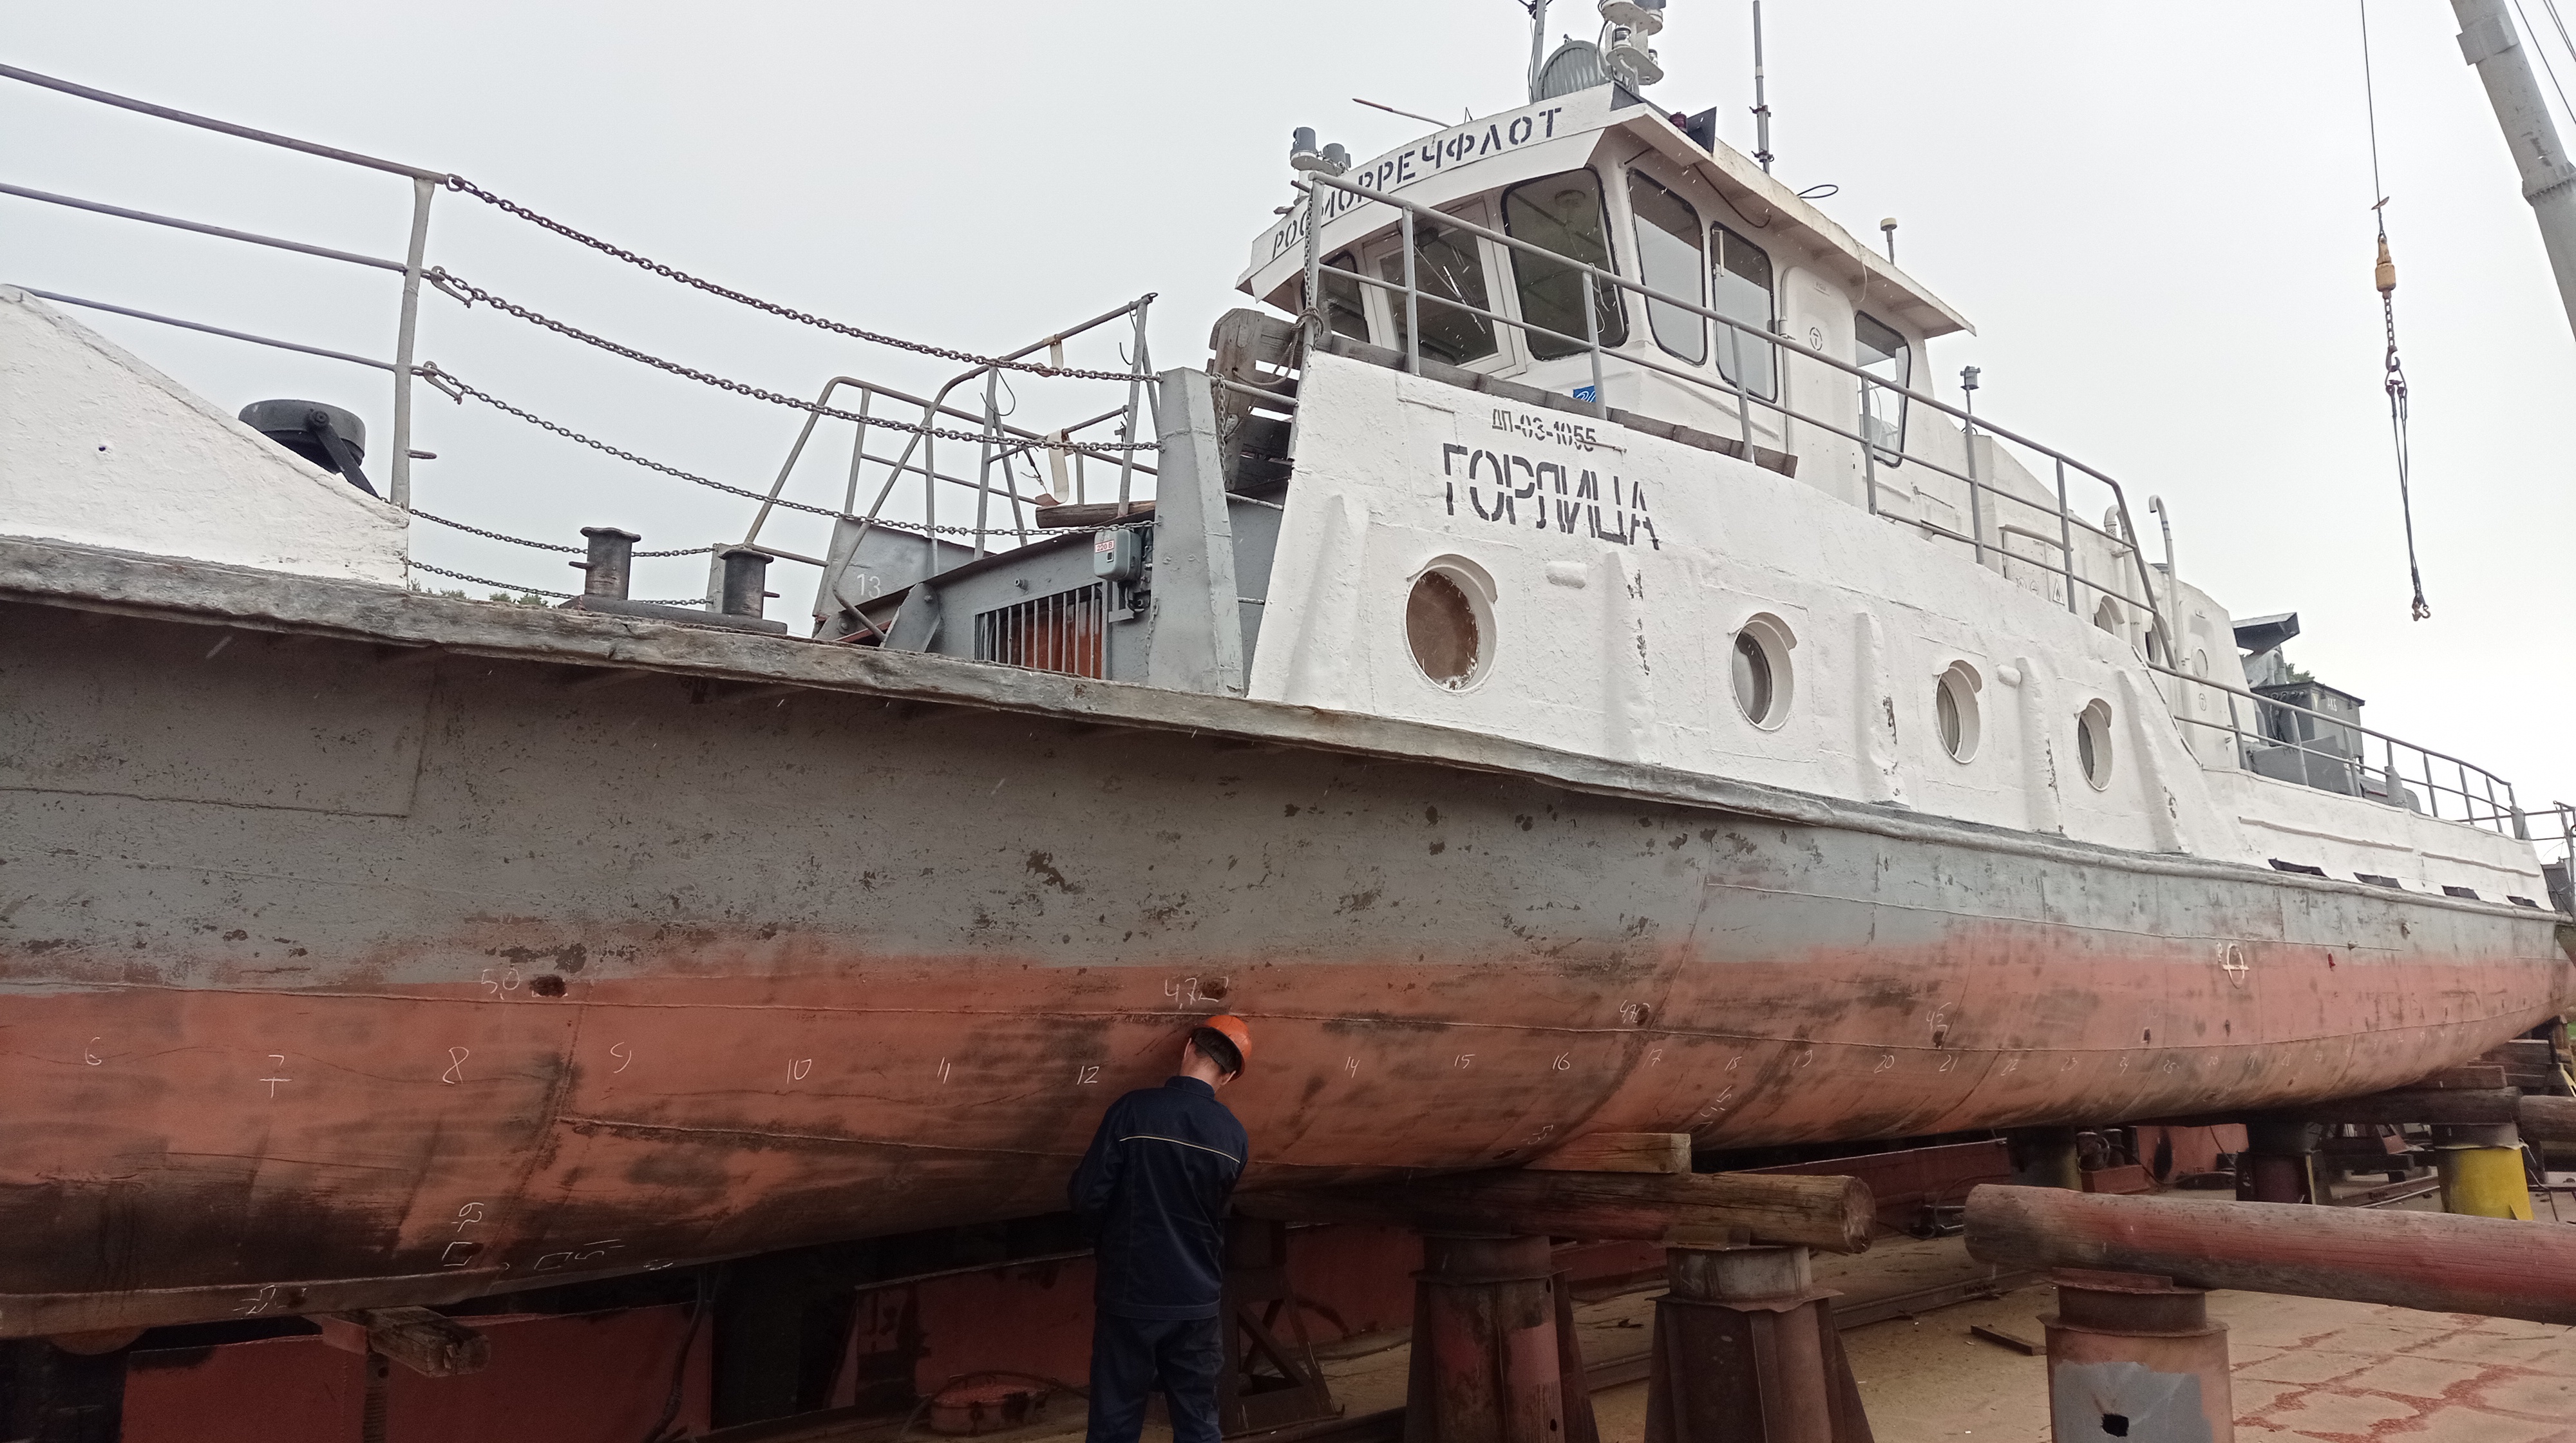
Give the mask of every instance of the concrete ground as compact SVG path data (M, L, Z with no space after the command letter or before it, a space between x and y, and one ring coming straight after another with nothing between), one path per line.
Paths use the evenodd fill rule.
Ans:
M2228 1326L2238 1443L2576 1443L2576 1328L2223 1290L2209 1295L2210 1315ZM2053 1290L2034 1283L1994 1296L1846 1330L1843 1337L1877 1443L1975 1439L1983 1443L2051 1443L2044 1360L1970 1334L1977 1324L2038 1344ZM1993 1273L1969 1259L1959 1238L1925 1240L1886 1238L1860 1258L1819 1258L1819 1285L1843 1290L1848 1305ZM1349 1417L1403 1405L1409 1364L1408 1336L1401 1331L1346 1339L1319 1350L1335 1396ZM1644 1354L1648 1347L1658 1285L1576 1307L1583 1356L1593 1365ZM1641 1380L1596 1392L1592 1400L1602 1443L1640 1443L1648 1388ZM1047 1443L1081 1436L1083 1400L1065 1396L1028 1427L984 1436L994 1443ZM887 1443L897 1431L882 1425L791 1435L796 1443ZM1169 1429L1153 1422L1145 1443L1169 1443ZM2543 1197L2535 1227L2557 1226Z

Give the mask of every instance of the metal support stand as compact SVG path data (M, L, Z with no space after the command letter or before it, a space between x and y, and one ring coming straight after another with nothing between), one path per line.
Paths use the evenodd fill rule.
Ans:
M2316 1124L2263 1119L2248 1121L2249 1146L2237 1165L2237 1196L2240 1201L2311 1203L2319 1199L2315 1162L2320 1130Z
M1571 1313L1545 1237L1425 1235L1425 1266L1418 1275L1404 1438L1409 1443L1590 1443L1598 1438L1578 1352L1571 1337Z
M1799 1247L1668 1248L1668 1293L1657 1300L1644 1443L1872 1443L1872 1434L1829 1307L1833 1292L1815 1289L1807 1248Z
M2033 1128L2014 1131L2009 1137L2009 1153L2017 1182L2023 1185L2061 1188L2081 1192L2084 1186L2077 1131L2069 1128Z
M2455 1215L2533 1220L2533 1211L2518 1127L2511 1123L2481 1126L2462 1125L2438 1127L2435 1131L2436 1155L2444 1210Z
M391 1361L384 1355L369 1348L364 1355L364 1387L360 1433L361 1443L388 1443L388 1398Z
M116 1443L122 1432L122 1409L128 1353L121 1347L99 1353L73 1352L44 1339L0 1340L0 1437L32 1443Z
M2053 1436L2058 1443L2090 1443L2117 1438L2137 1443L2232 1443L2233 1411L2225 1325L2207 1320L2204 1291L2176 1287L2165 1277L2061 1269L2056 1275L2059 1312L2044 1318Z
M1317 1363L1287 1271L1287 1224L1236 1215L1228 1224L1222 1317L1226 1365L1219 1377L1218 1414L1223 1433L1234 1435L1338 1416L1340 1412Z

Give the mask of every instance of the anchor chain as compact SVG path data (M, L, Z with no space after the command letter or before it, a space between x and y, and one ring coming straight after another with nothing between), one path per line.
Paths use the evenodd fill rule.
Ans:
M906 423L837 409L694 368L629 347L544 315L451 274L442 267L432 267L423 276L437 289L469 307L479 302L577 341L683 378L746 397L814 414L907 433L978 444L1000 439L992 434ZM1131 441L1123 442L1085 442L1069 448L1097 453L1159 450L1159 442Z
M938 534L1033 537L1120 530L1146 523L1144 518L1113 525L1029 529L987 527L933 526L878 517L860 517L711 479L612 445L531 412L471 385L432 362L420 367L416 374L455 400L472 399L553 434L622 461L699 486L801 512L919 534Z
M1134 373L1079 369L985 357L958 350L909 341L841 323L735 291L589 235L485 189L453 173L445 178L447 189L477 198L511 215L587 247L670 280L778 317L866 342L984 368L1015 370L1050 378L1122 381L1136 380Z

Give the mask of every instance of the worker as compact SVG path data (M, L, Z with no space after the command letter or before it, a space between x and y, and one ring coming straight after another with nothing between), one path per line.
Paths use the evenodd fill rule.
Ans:
M1229 1197L1248 1160L1248 1134L1216 1094L1241 1074L1250 1048L1249 1028L1237 1017L1219 1014L1197 1024L1180 1046L1180 1071L1158 1087L1129 1092L1110 1106L1071 1181L1071 1206L1096 1234L1095 1318L1087 1443L1136 1443L1150 1392L1159 1386L1167 1401L1174 1443L1219 1443L1216 1385L1224 1361L1220 1330L1225 1222Z

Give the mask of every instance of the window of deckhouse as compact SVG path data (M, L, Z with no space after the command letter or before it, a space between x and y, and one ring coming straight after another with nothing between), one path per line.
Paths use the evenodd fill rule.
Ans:
M1356 278L1358 267L1351 252L1346 251L1324 260L1320 270L1323 311L1331 332L1366 343L1370 339L1361 282Z
M1492 311L1479 242L1474 236L1418 217L1415 226L1415 283L1420 293L1421 354L1428 359L1459 366L1496 355L1498 348L1494 323L1472 312L1441 303L1445 300L1480 311ZM1383 292L1391 314L1395 349L1408 349L1404 294L1398 290ZM1404 260L1400 237L1377 261L1380 277L1400 287L1404 280Z
M1641 281L1653 292L1703 304L1704 253L1697 214L1681 198L1645 175L1632 171L1629 179ZM1673 356L1697 365L1707 358L1707 322L1699 314L1663 301L1648 299L1646 306L1651 332L1657 344Z
M1580 272L1536 253L1514 249L1512 260L1522 320L1556 335L1528 332L1530 354L1541 360L1584 354L1587 331L1586 296L1598 318L1598 339L1605 348L1626 344L1625 314L1615 287L1597 280L1587 291ZM1613 271L1599 181L1590 170L1576 170L1523 183L1506 191L1502 199L1506 234L1583 265Z
M1856 364L1871 376L1896 388L1910 387L1911 352L1909 343L1898 332L1865 313L1855 313ZM1906 397L1868 380L1862 381L1860 431L1873 447L1878 463L1891 466L1901 464L1907 418Z
M1722 225L1713 225L1710 232L1711 310L1768 334L1777 332L1773 269L1768 253ZM1722 376L1767 400L1776 394L1776 351L1772 346L1728 325L1718 328L1717 357Z

